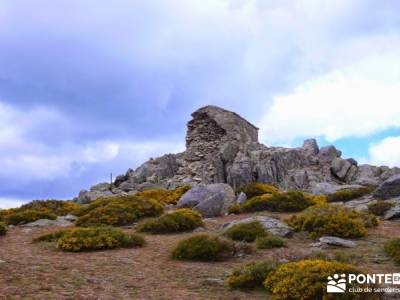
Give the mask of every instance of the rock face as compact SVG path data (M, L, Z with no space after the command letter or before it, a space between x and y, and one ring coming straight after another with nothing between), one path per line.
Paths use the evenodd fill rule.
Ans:
M129 169L125 174L118 176L112 186L106 183L95 185L88 191L81 191L79 195L75 200L79 202L87 202L104 195L130 193L150 187L158 187L171 188L185 184L202 184L225 183L235 188L254 181L274 184L283 189L301 189L311 191L319 184L324 183L334 186L349 185L372 185L377 186L390 177L400 173L400 168L377 167L366 165L359 166L354 159L341 159L341 152L333 146L324 147L320 149L314 139L306 140L302 147L296 148L268 147L258 142L258 128L253 125L235 113L213 106L206 106L194 112L187 126L186 151L176 154L168 154L148 161L135 170Z
M228 184L213 184L205 185L201 184L194 187L184 194L178 202L177 205L178 208L191 208L201 213L203 217L212 217L221 216L227 214L230 206L234 203L235 199L235 195L233 190Z
M375 192L375 196L382 199L388 199L400 196L400 174L398 174L391 177L386 180L379 186Z
M265 216L255 216L238 221L234 221L223 226L223 231L227 230L233 226L239 224L248 223L252 222L257 221L261 223L265 230L274 235L282 237L288 237L292 236L293 232L292 228L291 228L287 225L279 220L271 217Z

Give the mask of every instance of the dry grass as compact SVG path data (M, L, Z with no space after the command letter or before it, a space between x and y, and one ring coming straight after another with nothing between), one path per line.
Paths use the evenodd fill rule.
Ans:
M268 299L268 295L263 290L249 291L230 290L223 283L224 278L232 268L242 263L265 259L273 259L279 261L288 261L308 257L312 251L309 245L312 241L304 234L297 234L287 242L287 248L280 249L260 250L253 254L245 257L238 257L222 262L210 263L177 261L170 259L170 252L179 240L190 235L190 233L165 235L146 235L147 244L142 248L110 250L86 253L69 253L58 251L49 243L31 243L33 238L55 229L32 229L16 228L9 231L7 235L0 238L0 260L6 261L0 264L0 299L147 299ZM372 229L368 236L358 241L358 246L353 249L345 249L341 251L360 256L361 262L358 266L373 272L393 272L397 268L381 249L385 240L400 235L400 223L392 222L383 222L376 228ZM244 214L205 220L207 231L217 233L223 223L249 216ZM322 250L329 255L335 253L333 249ZM285 218L284 214L274 214Z

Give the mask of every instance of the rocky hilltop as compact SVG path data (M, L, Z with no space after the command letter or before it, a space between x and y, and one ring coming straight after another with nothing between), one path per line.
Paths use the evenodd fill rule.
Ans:
M130 169L123 175L118 176L111 186L109 183L101 183L91 187L89 191L82 190L75 200L81 203L88 202L101 196L114 194L131 193L150 187L158 187L171 188L185 184L214 183L226 183L236 188L252 182L272 183L285 190L292 189L299 189L315 193L331 193L339 189L350 185L377 186L390 177L400 173L400 168L379 167L368 165L358 165L357 161L351 158L341 158L341 151L332 146L319 148L315 139L307 139L301 148L269 147L258 142L258 128L237 114L233 112L214 106L205 106L192 113L192 119L187 123L186 148L185 152L174 154L168 154L149 160L135 170Z

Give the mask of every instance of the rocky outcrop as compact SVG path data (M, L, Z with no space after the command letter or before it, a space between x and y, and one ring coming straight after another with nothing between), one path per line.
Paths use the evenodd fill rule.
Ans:
M76 200L80 202L87 202L104 195L131 193L151 187L173 188L185 184L195 185L201 184L225 183L235 188L254 181L274 184L283 189L300 189L310 191L316 190L321 183L336 187L344 185L368 185L377 186L390 177L400 173L400 168L377 167L366 165L359 166L354 159L343 159L341 151L332 146L319 148L316 141L312 139L306 140L301 148L268 147L258 142L258 128L235 113L213 106L206 106L194 112L187 126L186 145L186 151L176 154L169 154L147 161L135 170L129 169L125 174L118 176L112 185L105 183L94 186L88 191L81 191Z

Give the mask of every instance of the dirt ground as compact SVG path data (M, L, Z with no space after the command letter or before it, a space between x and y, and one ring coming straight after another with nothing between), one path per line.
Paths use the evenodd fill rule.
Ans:
M32 238L56 228L14 228L8 232L6 236L0 238L0 299L175 299L269 299L268 294L264 290L250 291L230 290L224 283L224 279L232 268L243 263L266 259L289 261L310 256L314 250L309 245L312 241L303 233L295 234L293 238L288 239L287 247L282 249L258 250L253 254L243 257L236 257L224 262L209 263L177 261L170 259L170 252L179 240L191 235L192 233L165 235L146 235L146 245L142 248L124 249L79 253L70 253L58 251L53 243L32 243ZM357 241L357 247L352 249L324 249L323 252L332 254L338 251L354 264L370 272L393 272L399 270L383 252L382 247L385 240L400 236L400 222L381 222L379 226L371 230L368 236ZM217 233L223 224L232 220L244 218L249 215L240 215L206 219L206 231ZM281 219L286 215L273 214Z

